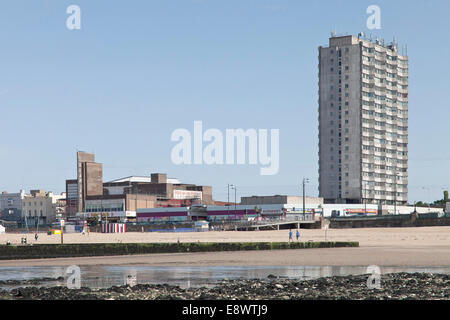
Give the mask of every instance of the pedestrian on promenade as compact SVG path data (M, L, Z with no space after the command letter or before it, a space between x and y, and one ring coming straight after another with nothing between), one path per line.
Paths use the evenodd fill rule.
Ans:
M296 238L298 242L299 240L300 234L298 229L297 231L296 234Z
M293 241L292 237L293 233L292 235L292 231L290 228L289 235L289 243L292 239Z

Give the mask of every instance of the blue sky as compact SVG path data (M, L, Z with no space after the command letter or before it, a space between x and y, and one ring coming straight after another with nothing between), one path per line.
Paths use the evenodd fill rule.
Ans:
M215 200L226 200L228 183L236 184L239 196L301 193L301 178L310 177L307 194L318 195L318 46L327 44L332 29L341 34L371 33L390 42L394 36L401 46L407 43L410 62L409 126L409 202L442 198L443 187L450 188L450 172L447 168L450 158L448 119L450 115L449 103L450 45L448 40L450 2L446 1L362 1L212 0L118 1L6 0L0 4L0 108L1 116L0 135L0 189L12 192L40 188L57 192L64 192L65 180L76 176L75 163L77 150L96 152L96 161L104 163L104 181L130 175L148 175L152 172L164 172L185 182L213 186ZM212 166L171 164L170 153L175 143L170 141L170 135L177 127L193 131L193 120L202 120L204 128L280 129L280 170L276 176L259 176L259 165ZM68 30L66 8L74 3L81 8L81 30ZM368 30L366 8L373 3L381 8L381 30Z

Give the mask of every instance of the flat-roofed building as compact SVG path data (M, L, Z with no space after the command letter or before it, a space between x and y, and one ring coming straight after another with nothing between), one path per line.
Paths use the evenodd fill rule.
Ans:
M59 201L66 198L66 194L57 195L51 192L47 192L44 190L31 190L29 194L25 195L22 201L22 225L29 227L48 225L56 221L57 214L62 212L60 211L62 205Z
M105 194L120 194L124 193L131 194L144 194L156 196L160 201L175 200L189 200L191 202L197 202L209 205L214 204L212 197L212 186L200 186L193 184L187 184L181 183L178 179L168 178L166 174L158 173L154 173L149 177L129 177L115 180L104 183Z
M383 40L372 41L359 36L331 36L328 47L319 47L319 196L324 198L325 203L407 204L408 198L408 56L400 54L396 43L385 44Z
M5 191L0 194L0 219L6 221L20 223L22 219L22 200L25 196L25 192L26 191L22 190L18 193L9 193Z

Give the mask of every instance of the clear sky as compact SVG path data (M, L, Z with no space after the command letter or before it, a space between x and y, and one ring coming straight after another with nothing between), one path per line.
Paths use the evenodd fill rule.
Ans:
M153 172L163 172L184 182L212 186L215 200L227 199L227 183L236 184L238 196L281 194L300 195L302 177L310 178L306 194L318 196L318 46L327 44L332 29L339 34L371 33L390 42L395 35L400 47L407 44L410 61L409 116L409 201L441 199L443 188L450 187L449 104L450 80L449 1L373 1L217 0L104 1L100 0L3 0L0 5L0 189L14 192L38 188L59 192L65 191L65 179L76 177L76 150L95 152L97 161L103 163L104 181L131 175L148 175ZM259 165L173 165L169 154L175 143L170 140L171 133L179 127L193 131L193 120L201 120L205 129L280 129L280 170L276 176L260 176ZM66 29L67 7L73 3L81 8L81 30ZM368 30L366 8L373 4L381 7L381 30Z

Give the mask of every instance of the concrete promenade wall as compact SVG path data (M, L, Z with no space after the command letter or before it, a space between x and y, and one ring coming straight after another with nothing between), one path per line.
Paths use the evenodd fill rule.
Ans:
M403 215L373 216L371 217L353 217L331 218L330 221L329 227L337 229L342 228L373 228L378 227L382 228L399 227L415 227L438 226L450 226L450 217L446 216L438 217L438 215L429 214L425 215L411 214L405 214Z
M263 250L297 249L320 248L359 247L359 242L348 242L246 242L202 243L101 243L79 244L52 244L20 245L16 246L10 245L0 245L0 260L33 259L68 257L99 256L125 255L144 254L171 253L213 252L222 251Z

